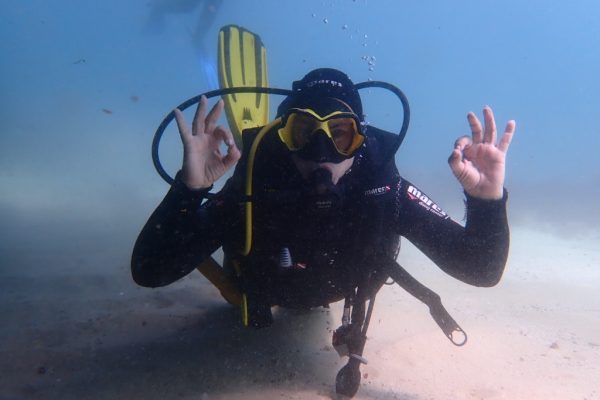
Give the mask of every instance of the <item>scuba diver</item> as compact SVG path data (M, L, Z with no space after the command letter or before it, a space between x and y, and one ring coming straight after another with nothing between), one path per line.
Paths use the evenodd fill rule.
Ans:
M473 112L467 115L472 136L457 139L448 161L466 196L466 226L454 221L420 189L400 175L394 160L396 136L365 123L360 95L348 76L336 69L322 68L310 72L294 84L291 92L279 106L276 119L265 126L244 130L242 152L236 145L231 131L217 122L225 106L220 99L209 112L207 98L202 96L190 127L179 109L174 111L183 146L183 164L166 196L144 226L135 244L131 265L132 276L137 284L147 287L165 286L186 276L222 246L226 258L217 279L209 277L229 302L241 305L243 321L247 326L264 327L273 323L271 306L309 309L344 300L344 324L334 333L334 344L343 347L353 371L337 378L338 392L352 397L358 388L356 372L361 362L374 295L390 277L429 305L432 312L445 315L438 322L446 334L459 329L441 306L438 296L414 280L396 262L402 236L410 241L447 274L467 284L484 287L496 285L501 279L508 256L509 234L506 211L507 192L504 188L505 159L515 128L515 121L508 121L502 137L498 139L493 113L490 107L483 108L483 125ZM234 174L217 194L209 194L213 183L235 166ZM369 309L365 319L365 306L368 299Z

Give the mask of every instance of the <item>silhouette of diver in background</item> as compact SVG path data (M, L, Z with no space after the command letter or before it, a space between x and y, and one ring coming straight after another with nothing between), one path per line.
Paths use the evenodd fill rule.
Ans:
M213 24L219 9L223 2L222 0L155 0L149 4L150 12L146 28L149 32L160 33L164 31L166 17L171 15L192 13L197 9L199 5L202 5L197 25L192 33L192 40L195 44L203 42L210 28Z
M169 16L177 14L189 14L195 12L199 5L202 5L198 20L190 36L193 47L197 50L200 57L201 68L210 89L214 89L218 88L217 74L214 65L216 65L215 58L206 50L205 43L205 39L214 23L218 12L223 0L155 0L149 4L150 10L149 16L146 25L146 31L153 33L163 33L166 24L165 20Z

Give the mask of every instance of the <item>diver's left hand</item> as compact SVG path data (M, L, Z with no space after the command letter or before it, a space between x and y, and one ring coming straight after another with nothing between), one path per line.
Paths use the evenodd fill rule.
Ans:
M455 143L455 147L448 161L452 171L466 192L471 196L483 199L499 199L503 197L503 189L505 174L505 157L515 130L516 124L514 120L508 121L502 138L496 144L496 127L493 113L490 107L486 106L483 111L484 117L484 129L474 113L470 112L468 118L472 133L472 138L465 136L458 139Z

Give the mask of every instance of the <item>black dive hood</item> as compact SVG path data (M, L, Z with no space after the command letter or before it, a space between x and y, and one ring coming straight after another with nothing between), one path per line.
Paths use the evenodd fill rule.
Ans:
M356 91L367 88L380 88L388 90L397 96L402 104L403 114L403 122L395 145L390 148L388 153L384 159L393 158L404 139L408 128L410 117L410 111L408 101L403 92L398 88L390 83L379 81L366 81L353 85ZM202 96L209 98L236 93L263 93L287 96L282 105L289 99L293 99L299 92L287 89L260 87L231 87L209 91L189 99L180 104L177 108L182 111L198 103ZM168 125L175 119L175 114L172 110L163 120L157 129L154 135L152 145L152 158L155 168L159 174L167 183L172 184L174 180L165 170L160 162L159 153L160 142L163 134ZM368 137L368 129L363 127L366 136ZM362 106L360 111L362 115Z

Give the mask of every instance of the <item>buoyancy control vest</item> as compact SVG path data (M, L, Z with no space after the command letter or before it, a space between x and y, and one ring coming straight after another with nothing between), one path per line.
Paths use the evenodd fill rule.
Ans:
M248 315L247 324L257 326L268 325L271 321L270 306L277 305L294 308L308 308L322 306L348 297L359 286L373 286L373 290L378 290L388 276L377 268L382 258L395 259L398 253L400 239L391 222L398 211L397 187L400 178L393 159L384 160L381 154L389 154L389 147L394 145L397 136L370 126L365 144L355 157L352 167L339 181L330 197L325 199L313 196L313 187L300 174L291 159L289 152L278 138L275 128L258 138L259 129L244 132L244 151L234 175L240 183L251 167L251 189L250 207L245 207L245 214L251 213L250 226L246 226L246 236L251 235L251 240L246 253L236 257ZM253 144L255 153L250 157Z

